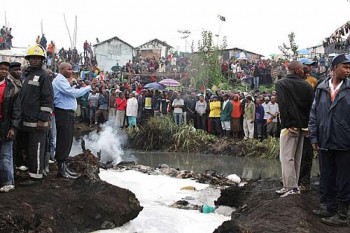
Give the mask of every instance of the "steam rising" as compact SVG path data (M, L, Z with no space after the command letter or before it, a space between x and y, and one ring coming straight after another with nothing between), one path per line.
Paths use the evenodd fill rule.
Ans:
M105 163L108 162L112 162L114 165L122 161L122 157L124 153L121 146L127 137L120 132L113 128L113 121L110 121L105 124L101 126L101 131L99 132L94 131L89 134L84 136L83 138L85 141L86 149L90 149L93 154L97 156L97 152L101 151L101 162ZM71 151L70 156L74 156L78 154L82 153L81 143L81 139L79 140L74 140Z

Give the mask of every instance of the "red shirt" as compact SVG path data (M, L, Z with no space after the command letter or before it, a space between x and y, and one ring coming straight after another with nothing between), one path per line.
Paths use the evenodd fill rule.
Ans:
M116 99L116 109L122 111L126 110L127 102L127 101L124 97L123 99L119 97Z
M6 83L5 78L4 80L0 82L0 122L2 119L2 105L5 93Z

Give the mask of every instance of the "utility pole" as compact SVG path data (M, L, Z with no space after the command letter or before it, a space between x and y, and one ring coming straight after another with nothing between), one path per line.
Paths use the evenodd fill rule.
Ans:
M220 24L218 34L214 35L217 37L217 47L219 43L219 38L221 30L222 24L224 22L226 22L226 17L223 16L218 14L218 17L220 21Z
M186 30L178 30L178 33L182 34L181 35L181 37L179 38L184 39L185 45L185 51L183 52L187 52L187 41L186 39L190 36L191 32L192 31Z

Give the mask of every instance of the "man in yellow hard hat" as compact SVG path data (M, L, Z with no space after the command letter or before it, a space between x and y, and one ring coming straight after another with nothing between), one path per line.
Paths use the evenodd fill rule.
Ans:
M22 109L20 127L23 132L23 139L26 143L25 149L27 153L27 162L29 169L29 179L28 179L18 184L22 186L28 186L40 183L43 177L43 172L45 157L45 147L47 139L48 131L50 127L50 115L53 109L53 90L50 78L48 74L42 67L46 58L46 52L44 48L39 45L34 45L28 49L25 57L29 64L28 68L23 72L23 76L21 94L21 105Z

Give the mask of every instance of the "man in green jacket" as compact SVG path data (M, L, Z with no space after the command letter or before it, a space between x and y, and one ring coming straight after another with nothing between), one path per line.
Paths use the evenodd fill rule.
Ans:
M223 136L224 135L227 137L229 137L231 128L231 121L230 123L231 117L231 113L233 109L232 103L231 102L229 98L229 94L225 93L227 94L224 94L223 99L224 100L221 107L221 112L220 119L223 132Z

